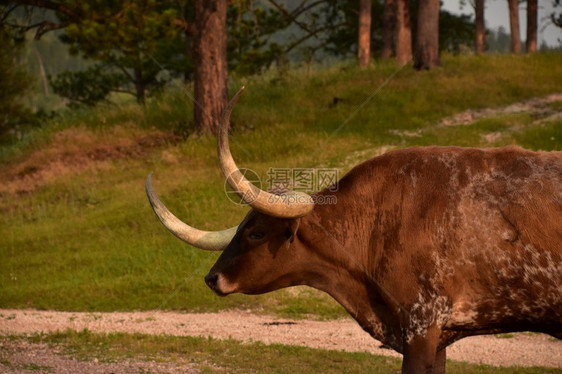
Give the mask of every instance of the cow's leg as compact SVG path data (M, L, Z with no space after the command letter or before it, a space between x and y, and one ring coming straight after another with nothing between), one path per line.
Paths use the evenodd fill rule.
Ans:
M434 364L433 374L445 374L446 372L446 348L445 348L438 351L437 352Z
M416 336L407 343L404 348L402 370L403 374L424 374L445 373L445 361L446 353L444 348L437 353L437 348L439 341L440 330L432 325L428 330L425 336Z

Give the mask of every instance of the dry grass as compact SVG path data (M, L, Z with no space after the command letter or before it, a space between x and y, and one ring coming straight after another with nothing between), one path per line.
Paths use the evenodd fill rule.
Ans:
M114 161L132 158L141 158L154 149L178 140L176 136L162 131L140 131L131 126L119 126L101 131L92 130L82 126L64 130L54 135L49 145L33 151L21 160L15 161L0 169L0 178L3 182L0 186L0 194L20 194L29 193L59 178L85 171L94 171L109 170L113 168Z

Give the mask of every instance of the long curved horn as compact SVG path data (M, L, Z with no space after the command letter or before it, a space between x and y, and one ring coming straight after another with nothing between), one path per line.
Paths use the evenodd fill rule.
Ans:
M238 226L233 227L225 230L212 232L199 230L184 223L180 220L167 209L156 194L151 184L152 172L148 177L146 183L146 193L153 209L159 219L168 230L177 237L191 245L204 250L215 251L221 251L228 245L236 233Z
M261 190L247 180L236 165L230 152L228 140L228 131L231 113L233 108L244 88L243 86L228 104L223 113L221 124L218 134L218 155L222 171L229 184L238 195L248 204L254 209L265 214L281 218L296 218L304 216L314 209L314 201L310 195L303 193L291 191L282 195L277 195Z

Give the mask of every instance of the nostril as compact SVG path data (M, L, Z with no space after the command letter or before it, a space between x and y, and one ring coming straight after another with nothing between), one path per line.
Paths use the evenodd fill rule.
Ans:
M213 273L208 273L205 277L205 281L209 288L213 289L213 291L216 287L218 278L218 275Z

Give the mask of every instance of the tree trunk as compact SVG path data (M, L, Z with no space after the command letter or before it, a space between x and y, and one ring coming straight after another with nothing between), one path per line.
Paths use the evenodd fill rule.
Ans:
M518 4L518 0L508 0L509 10L510 25L511 39L511 47L512 53L517 54L521 52L521 45L519 25Z
M195 0L194 4L195 10L195 23L193 39L194 79L194 94L195 98L194 111L194 121L198 132L205 133L211 132L216 134L220 124L221 114L228 101L228 76L226 51L227 33L226 23L227 11L227 0Z
M133 70L135 82L136 98L138 103L144 103L145 99L145 85L142 78L142 70L139 68L134 68L134 72Z
M370 51L371 29L371 0L359 0L359 15L358 38L358 60L359 66L363 68L368 66L370 59Z
M44 95L48 95L49 93L49 88L47 75L44 67L43 60L36 46L35 45L34 52L37 58L39 65L41 80L43 84Z
M388 59L393 55L394 35L396 19L396 0L384 0L383 16L382 23L382 34L381 59Z
M396 55L397 63L401 66L405 65L411 60L412 56L411 26L409 6L409 0L396 0Z
M526 50L527 53L532 53L536 52L537 48L537 0L527 0L527 27Z
M192 41L192 33L188 32L189 31L184 31L184 36L185 40L184 47L185 55L187 59L191 58L193 61L193 55L194 49ZM186 64L184 68L184 83L186 84L192 81L193 68L191 65L193 64Z
M485 27L484 8L484 4L485 0L475 0L475 54L479 55L483 54L485 50Z
M439 18L440 0L419 0L417 30L415 48L415 57L414 67L419 70L424 69L428 69L440 65L439 50Z

